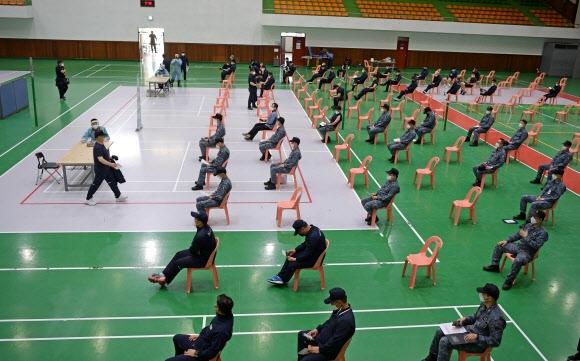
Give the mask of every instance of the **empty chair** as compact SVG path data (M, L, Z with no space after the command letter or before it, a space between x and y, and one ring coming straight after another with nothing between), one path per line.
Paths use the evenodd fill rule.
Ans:
M395 112L399 112L399 117L402 121L403 119L403 114L404 106L406 103L406 99L404 99L400 101L397 107L391 107L390 109L391 115L394 119L394 116Z
M304 76L302 74L298 80L298 81L293 82L292 85L292 91L296 92L296 89L302 89L299 87L303 87Z
M473 110L473 106L475 106L476 113L477 112L479 112L479 106L482 101L483 101L483 97L482 95L478 95L473 101L468 103L469 107L469 111L471 114Z
M462 351L462 350L458 351L459 355L458 357L458 361L466 361L468 357L479 357L481 361L491 361L491 355L492 347L488 348L483 352L481 353L471 353L466 351ZM450 354L451 355L453 351L453 349L451 349Z
M322 102L323 100L323 98L321 97L312 105L308 107L309 111L308 116L310 118L312 118L314 110L319 110Z
M462 136L455 141L454 145L449 147L445 147L443 158L447 157L446 158L446 162L448 165L451 153L456 152L457 154L457 159L461 165L462 163L462 149L466 139L466 137Z
M348 108L347 117L350 119L352 115L352 112L355 111L357 112L357 116L360 116L360 106L362 102L362 99L359 99L355 104L354 106L349 106Z
M389 104L390 107L391 105L393 94L392 90L387 96L385 99L380 101L380 107L382 107L385 103Z
M227 204L229 196L231 191L224 196L224 197L220 205L216 207L212 207L206 208L206 212L208 217L208 222L209 224L210 210L213 209L223 209L225 212L226 220L226 224L230 226L230 222L228 209Z
M466 196L463 200L457 200L453 201L449 215L449 218L451 218L454 210L456 207L456 212L454 220L454 225L458 225L459 214L463 208L469 208L469 219L473 220L473 224L476 224L476 211L475 207L478 200L482 191L481 187L472 187ZM473 200L471 202L472 196Z
M538 249L529 263L524 266L524 274L528 274L528 270L530 263L532 266L532 281L536 280L535 279L535 264L534 262L538 257L540 250L541 249ZM500 272L502 272L505 265L507 259L510 259L513 264L515 257L510 253L505 252L504 257L500 267ZM515 284L515 279L514 282Z
M300 100L302 94L303 94L307 95L308 87L309 83L305 83L302 88L300 88L296 94L297 99Z
M372 117L375 109L374 108L370 108L366 114L365 116L361 116L359 111L358 122L358 129L360 130L362 126L362 122L366 120L369 123L367 124L371 124L372 120Z
M354 136L354 134L349 134L344 140L343 144L339 145L335 145L334 150L334 157L337 163L339 161L339 157L341 149L342 150L346 150L348 159L350 161L352 161L351 150L351 146Z
M319 90L317 89L315 90L314 90L310 96L311 97L306 97L304 100L304 108L307 109L308 105L312 100L313 104L315 103L317 94Z
M297 213L296 219L300 219L300 212L299 205L301 197L303 193L303 188L298 186L295 190L290 200L278 202L277 207L276 218L278 227L281 227L282 215L282 211L290 209L296 210L296 215Z
M559 125L563 117L563 122L567 122L568 115L570 112L573 106L572 104L568 104L561 110L556 112L554 119L556 122L556 119Z
M354 188L354 184L355 176L358 174L363 174L366 187L369 188L368 171L369 167L372 160L372 156L369 155L362 161L360 166L357 168L350 168L348 182L350 184L350 188Z
M58 172L58 168L61 166L56 163L52 162L47 162L42 152L39 152L34 155L37 157L38 164L37 167L37 173L36 184L38 184L38 181L41 179L45 169L49 175L59 184L58 179L48 170L53 170L63 179L62 175Z
M540 132L543 125L543 124L538 122L534 124L528 133L528 137L525 144L529 146L530 140L533 139L532 144L537 146L538 142L538 136Z
M296 269L294 273L294 282L293 287L294 291L297 291L299 282L299 279L301 271L309 270L318 271L320 276L321 290L325 290L325 280L323 264L324 259L329 246L329 241L330 240L326 239L326 248L319 257L315 264L310 268Z
M430 175L430 183L433 188L437 187L436 186L435 177L435 172L440 159L439 157L432 157L426 167L424 168L417 169L415 174L413 183L415 184L417 181L417 189L420 189L421 185L422 175ZM418 177L418 183L417 180L417 175Z
M436 274L435 265L440 249L444 245L439 236L431 236L425 243L418 254L411 254L406 257L402 273L402 277L404 278L408 263L411 265L411 272L409 288L414 289L414 286L416 278L417 269L420 267L427 267L427 277L428 279L433 271L433 285L436 285ZM436 244L430 256L427 256L427 252L432 243Z
M186 285L186 293L190 293L191 290L192 274L193 271L206 270L211 270L213 275L214 283L215 290L219 288L219 281L217 271L215 264L215 258L219 244L219 238L215 237L216 244L215 248L211 254L204 268L187 268Z
M402 124L402 128L405 129L406 129L407 123L411 120L413 120L417 122L417 118L421 109L422 108L417 108L419 109L414 110L411 116L409 117L405 117L403 122Z

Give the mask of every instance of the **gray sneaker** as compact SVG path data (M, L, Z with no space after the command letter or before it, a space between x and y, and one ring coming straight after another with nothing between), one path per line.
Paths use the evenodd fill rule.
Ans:
M95 206L97 204L96 201L95 202L92 198L88 200L85 200L85 204L91 206Z
M127 196L118 196L120 197L116 198L116 202L126 202L128 198Z

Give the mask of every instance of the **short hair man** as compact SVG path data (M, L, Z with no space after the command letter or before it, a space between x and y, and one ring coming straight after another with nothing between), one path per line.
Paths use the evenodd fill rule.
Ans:
M235 61L236 60L231 60L230 63L228 63L224 64L221 68L218 69L222 70L221 75L221 81L225 80L226 76L236 72L237 65Z
M520 202L520 213L512 218L514 219L519 220L530 220L531 216L536 213L537 210L545 210L552 207L558 200L566 190L566 187L562 181L563 170L557 169L552 174L551 178L543 188L542 192L539 196L531 195L522 195ZM526 216L527 203L530 203L529 215Z
M521 229L513 235L504 240L498 242L494 249L492 257L491 265L483 267L483 271L500 273L499 263L503 253L510 253L515 257L510 271L502 288L504 290L509 290L513 285L515 279L521 268L533 260L534 256L548 239L548 234L542 225L545 216L545 212L541 210L537 210L530 219L530 223L525 223Z
M341 288L334 288L329 291L329 297L324 300L324 304L330 304L333 310L331 317L324 323L311 330L300 331L298 334L298 343L297 348L299 361L321 361L334 360L348 340L352 338L356 330L355 319L351 307L347 302L347 296L345 291Z
M447 96L446 100L450 101L450 95L455 95L461 89L460 84L457 78L453 78L451 81L451 85L447 92L444 92L444 95L448 95Z
M427 86L423 92L423 94L427 94L428 93L430 89L435 88L439 86L442 80L441 76L440 75L440 71L435 71L433 79L431 83L427 85Z
M518 149L523 142L527 139L528 135L528 133L526 129L527 121L528 120L522 119L520 121L518 130L515 133L510 139L504 149L507 153L508 150L514 150Z
M185 268L203 268L207 263L212 253L216 247L216 242L214 232L208 224L208 216L204 213L191 212L192 217L194 217L196 229L196 233L189 248L176 253L162 272L157 274L153 273L148 279L151 283L157 283L162 286L170 284L180 271Z
M368 74L366 68L363 67L361 76L357 77L353 79L351 91L354 91L358 84L364 84L368 78Z
M105 127L104 126L100 126L99 123L98 119L94 118L92 119L91 120L91 127L86 130L81 139L81 142L84 143L88 141L88 139L95 140L96 140L96 132L100 131L104 133L105 136L104 141L109 141L110 139L109 135Z
M266 78L265 82L261 83L260 89L260 93L259 98L263 97L263 94L264 90L272 90L275 84L275 79L272 73L268 73Z
M326 239L324 234L317 226L310 225L300 218L293 223L294 232L294 236L298 235L305 237L305 241L292 250L286 251L286 259L280 271L273 277L267 280L271 284L281 285L289 282L297 269L309 268L313 266L326 248Z
M356 95L354 97L355 100L358 100L364 96L368 93L372 93L375 92L379 84L379 82L377 78L375 78L371 84L370 86L366 86Z
M556 82L554 87L549 87L549 92L542 96L543 99L544 97L544 101L547 101L549 98L553 98L557 96L561 90L561 86L558 80Z
M294 74L296 70L296 67L292 61L289 61L287 67L287 68L283 74L283 83L286 83L288 77L292 77Z
M465 351L471 353L483 353L487 348L500 346L502 339L506 323L501 310L497 303L500 293L498 287L488 282L485 286L476 288L481 302L482 302L476 312L469 316L460 318L452 324L456 327L464 327L467 333L464 337L465 343L453 345L440 327L436 332L431 343L428 356L421 361L449 361L452 349L456 350Z
M86 196L85 204L91 206L95 206L97 203L93 200L93 196L103 182L106 181L115 196L117 202L126 202L128 197L122 195L117 185L117 182L113 174L112 168L117 168L118 166L111 158L108 150L104 144L105 138L105 134L101 131L97 131L95 134L95 143L93 148L94 170L94 178Z
M341 106L337 106L333 108L335 112L331 117L327 123L324 122L319 125L317 129L322 137L321 142L325 143L331 143L330 136L326 140L327 132L335 131L342 121L342 114L341 110L342 110Z
M443 81L444 85L447 86L451 83L452 83L456 82L458 75L456 68L453 68L450 72L448 76L449 77L444 78Z
M491 86L486 90L482 88L481 90L480 88L480 95L485 96L489 96L494 94L497 89L496 80L497 79L492 79L491 84Z
M480 121L479 125L475 126L469 128L465 141L469 142L471 139L471 135L474 134L474 138L472 143L470 143L470 146L478 146L478 142L480 134L487 133L492 126L495 120L492 114L493 107L488 106L485 114Z
M265 160L266 152L268 152L268 157L271 158L271 153L270 155L269 150L277 147L278 142L286 136L286 132L284 127L285 119L281 117L277 119L277 128L275 133L268 139L260 142L259 149L262 155L260 159L261 161Z
M461 89L460 93L461 95L465 95L466 93L466 88L473 88L476 84L479 79L478 78L475 73L472 73L470 77L467 82L463 81L460 82Z
M202 163L196 184L192 189L193 191L202 190L204 186L207 173L215 173L217 167L224 167L224 163L229 159L230 153L229 149L225 146L223 138L215 138L216 145L219 149L218 153L215 159L208 163L209 164Z
M399 170L392 168L386 172L387 174L387 180L383 186L375 193L370 194L369 196L362 199L361 203L367 214L365 221L370 226L372 222L372 214L375 209L383 208L386 207L393 197L400 192L400 187L398 181ZM375 217L375 223L378 223L378 217Z
M62 101L66 100L65 93L67 92L68 88L67 77L66 70L64 66L64 62L61 60L57 60L57 66L55 67L56 79L55 78L56 85L59 91L60 100Z
M319 81L318 89L320 90L324 84L331 84L335 78L336 76L334 69L334 67L330 67L328 76L324 77L322 77Z
M391 87L389 86L401 84L400 83L402 79L401 71L398 69L396 69L396 74L395 78L387 81L380 85L386 85L385 92L389 92L390 88Z
M270 113L267 118L260 118L258 123L255 123L251 130L246 133L243 133L244 139L251 141L256 136L259 131L268 130L272 130L276 124L279 115L278 110L278 103L273 102L270 107Z
M312 77L305 83L311 83L316 79L322 77L323 77L327 70L328 69L326 64L324 61L320 66L319 70L312 75Z
M421 124L421 125L415 128L415 131L418 136L417 140L413 143L417 144L421 144L423 138L425 134L432 132L433 128L437 125L437 115L432 111L430 107L426 107L424 110L424 113L426 116L425 120Z
M566 141L562 143L562 148L555 156L549 164L541 164L538 169L537 173L536 178L530 181L530 183L539 184L541 183L540 179L546 170L548 174L548 178L551 178L552 174L558 169L564 171L565 167L569 164L573 157L571 152L569 150L572 144L570 141L566 140Z
M278 174L286 174L290 172L293 168L297 167L298 164L301 158L301 153L299 147L300 139L294 136L290 141L292 148L291 152L287 159L278 163L272 163L270 166L270 177L267 182L264 183L266 190L272 190L276 189L276 178Z
M175 350L175 356L168 359L165 361L189 361L193 358L202 361L207 361L213 359L220 353L232 336L234 319L232 312L234 305L233 299L224 294L220 294L217 298L214 308L217 315L213 318L208 326L204 327L199 335L178 334L173 337L173 341Z
M333 106L336 107L340 106L340 102L344 100L345 89L341 86L338 84L334 84L333 86L333 90L337 91L334 93L329 93L330 97L333 98Z
M414 92L418 85L418 82L416 78L414 76L411 80L411 82L406 89L402 90L399 94L395 99L396 101L400 101L406 94L411 94Z
M369 138L364 141L373 144L377 135L384 132L390 124L391 120L390 107L388 103L386 103L381 106L381 115L374 124L367 124L366 128Z
M393 157L389 158L389 162L394 163L395 155L396 151L399 150L405 149L409 143L410 143L416 138L416 133L414 129L416 123L414 120L410 120L407 124L407 128L401 137L397 139L394 139L394 141L387 144L387 147Z
M427 66L424 66L420 74L416 74L415 78L418 80L425 80L428 75L429 75L429 71Z
M217 121L217 125L215 133L208 137L202 137L199 141L199 146L201 154L198 159L200 161L206 157L206 151L207 147L216 147L216 138L224 138L226 134L225 128L223 124L223 117L221 113L217 113L211 117Z
M197 211L205 213L207 208L215 207L219 206L227 194L231 191L232 187L231 181L227 176L227 170L223 167L220 166L215 168L214 175L218 177L221 180L216 191L212 195L208 196L201 196L196 199L196 207Z
M486 161L474 166L473 168L473 172L476 178L476 179L472 186L481 186L481 180L484 173L490 174L495 172L497 168L499 168L503 166L506 160L506 154L503 148L506 143L508 142L500 138L496 144L496 149L493 150L490 156Z

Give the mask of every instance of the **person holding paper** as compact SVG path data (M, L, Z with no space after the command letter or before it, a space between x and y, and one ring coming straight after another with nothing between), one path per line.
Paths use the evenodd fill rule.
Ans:
M225 146L223 138L216 138L216 145L219 149L218 153L215 159L210 162L203 160L201 166L196 184L192 189L193 191L202 190L204 186L207 173L215 173L216 167L220 166L223 167L225 162L229 159L230 153L229 149Z
M175 356L168 359L165 361L189 361L193 360L206 361L213 359L220 353L232 336L234 319L232 312L234 305L233 299L224 294L220 294L217 298L216 304L214 306L216 314L208 326L204 327L199 335L193 334L178 334L173 337L173 341L175 350Z
M326 248L326 241L324 233L316 226L310 225L300 218L293 223L294 232L294 236L298 235L305 237L305 241L298 246L294 250L284 251L286 258L281 270L273 277L267 280L270 284L281 285L289 282L297 269L309 268L313 266Z
M364 141L373 144L377 135L378 134L383 133L389 125L391 121L390 107L388 103L382 105L381 115L378 120L373 124L367 124L366 128L369 138Z
M317 129L322 137L322 142L325 143L326 135L327 132L334 131L338 127L342 120L341 106L332 106L335 112L327 123L322 121ZM330 143L331 141L330 136L326 143Z
M400 187L398 181L399 172L395 167L387 171L388 177L386 183L375 193L370 194L369 196L362 199L361 203L367 214L365 221L369 225L371 225L373 210L386 207L393 197L400 192ZM378 220L375 216L375 224Z
M485 286L476 288L481 302L482 302L476 312L472 315L460 318L451 324L442 324L435 334L432 341L429 351L429 355L421 361L450 361L450 353L452 349L472 353L480 353L491 347L499 347L501 343L506 323L502 312L497 303L500 293L499 289L495 284L487 283ZM454 342L459 337L460 343Z
M407 128L401 137L395 139L391 142L387 144L387 147L390 152L392 156L389 160L389 162L394 163L395 155L396 151L405 149L409 143L410 143L416 138L416 133L414 129L416 124L415 120L410 120L407 124Z

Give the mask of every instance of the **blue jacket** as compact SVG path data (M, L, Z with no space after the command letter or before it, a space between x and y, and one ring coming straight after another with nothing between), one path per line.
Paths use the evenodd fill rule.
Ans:
M532 257L548 239L548 234L542 225L535 227L530 223L525 223L523 229L523 230L528 231L527 237L523 238L519 231L505 240L509 243L513 243L519 240L518 247L519 249L529 254L530 257Z
M81 139L83 143L87 141L89 137L90 138L95 141L96 137L95 135L96 131L91 127L90 128L86 130ZM102 131L105 135L105 141L109 141L110 139L109 135L105 127L101 126L99 126L98 130Z
M278 114L277 110L275 110L271 112L267 119L266 125L270 130L274 128L275 125L278 118Z
M490 129L494 122L494 117L490 114L485 114L487 115L484 115L479 124L480 128L488 130L486 129Z
M528 137L528 133L526 129L524 128L519 128L514 135L510 138L509 142L511 143L518 148L527 138Z
M392 198L393 197L400 192L400 188L397 180L392 181L388 180L376 193L377 198L384 203L388 203Z
M231 339L233 332L233 327L234 319L232 314L228 315L221 315L217 314L211 321L209 325L203 328L197 339L194 342L194 347L197 352L196 357L191 359L194 360L207 361L215 358L220 351L224 348L227 342Z
M231 180L227 177L221 180L216 190L212 195L212 199L218 202L219 203L221 203L226 194L230 192L232 188Z
M310 225L311 227L308 233L306 234L304 242L295 248L296 252L293 257L299 262L309 263L312 265L314 265L326 247L326 241L324 233L316 226Z
M550 164L557 168L562 169L566 167L570 162L573 158L571 153L567 150L560 150L553 159Z
M354 316L352 309L350 308L337 310L333 311L331 317L325 322L317 327L318 333L315 339L318 345L320 353L326 356L330 360L334 360L338 355L344 344L354 335L356 328Z

